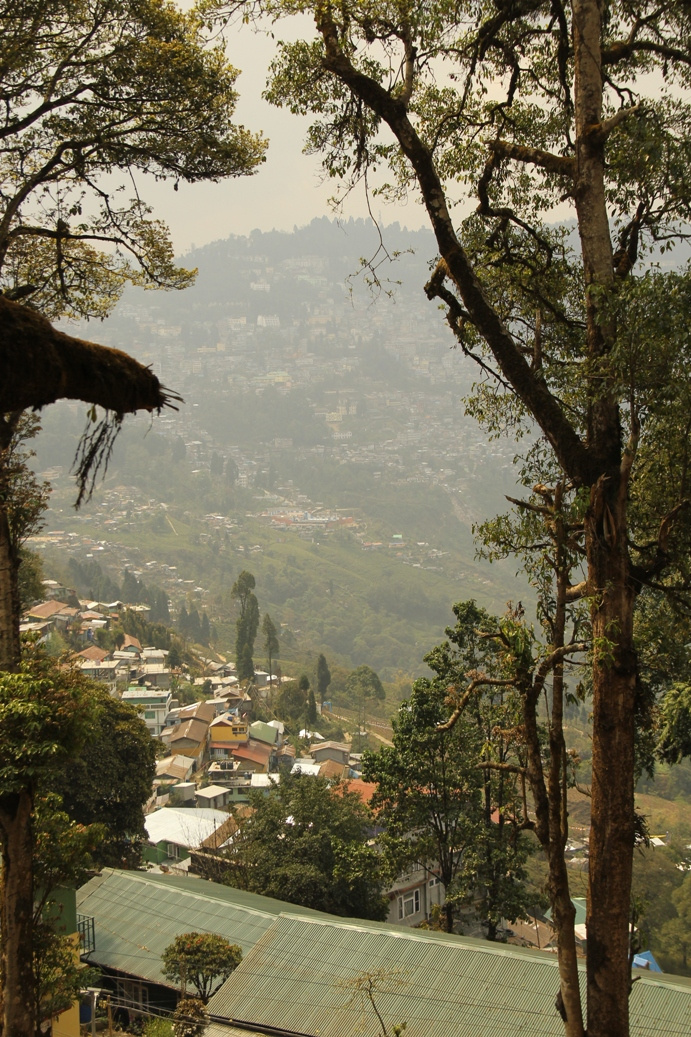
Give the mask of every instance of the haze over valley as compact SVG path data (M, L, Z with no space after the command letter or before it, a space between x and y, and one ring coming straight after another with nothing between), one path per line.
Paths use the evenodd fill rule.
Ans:
M503 495L515 488L514 444L504 439L487 442L462 403L478 373L456 348L440 311L425 298L423 288L434 249L430 233L402 231L397 223L383 230L384 253L371 220L340 223L324 218L292 233L258 232L213 243L184 256L184 265L199 268L195 287L180 293L129 291L108 322L81 326L79 334L125 350L151 366L164 383L185 397L179 412L125 422L104 483L92 501L75 514L71 451L85 420L80 404L63 404L45 413L36 466L54 488L41 543L48 561L94 560L119 581L127 567L167 590L174 612L189 602L206 611L219 633L218 648L232 644L234 619L228 591L241 568L255 573L260 607L280 623L285 648L300 653L328 652L346 665L370 664L387 678L424 671L422 656L441 636L454 601L469 597L500 614L508 601L530 596L524 578L516 579L513 565L476 559L472 525L508 508Z

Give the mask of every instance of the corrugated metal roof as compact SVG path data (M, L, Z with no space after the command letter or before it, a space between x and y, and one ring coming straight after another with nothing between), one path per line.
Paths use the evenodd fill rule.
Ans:
M144 822L148 839L155 844L165 841L192 848L198 848L229 820L229 815L225 812L211 808L185 808L163 807L146 816Z
M161 972L161 954L177 935L191 931L216 933L238 944L246 955L275 919L287 906L284 902L198 879L175 876L151 875L141 872L124 872L106 869L77 891L77 911L94 917L96 948L88 958L94 964L115 969L159 983L166 983ZM295 908L299 912L316 917L329 917L303 908Z
M431 1037L505 1037L506 1033L528 1037L563 1037L563 1024L553 1005L559 982L556 959L543 953L479 941L364 923L313 920L282 915L267 932L208 1005L211 1015L228 1017L231 1022L278 1026L320 1037L339 1037L353 1033L373 1037L382 1030L368 999L354 987L358 977L382 969L375 1003L388 1027L406 1021L409 1033ZM691 1030L691 982L669 977L645 978L633 985L631 1037L686 1037Z
M249 729L251 737L263 743L266 743L271 746L275 744L278 732L274 726L262 721L255 721L250 725Z
M77 892L78 911L96 918L96 951L89 956L91 961L157 982L165 982L160 971L161 954L176 935L189 931L215 932L241 945L245 958L208 1005L211 1016L228 1018L230 1024L208 1037L238 1037L249 1032L231 1024L280 1027L316 1037L373 1036L382 1032L370 1003L353 985L358 977L380 970L382 975L375 1001L388 1027L406 1020L409 1033L429 1037L558 1037L563 1037L563 1025L553 1005L558 986L557 958L543 952L378 923L337 918L202 880L131 872L105 871ZM631 1037L687 1037L691 1031L691 979L643 972L631 993Z
M265 1037L265 1035L255 1031L244 1028L241 1029L235 1026L211 1022L204 1028L204 1037Z

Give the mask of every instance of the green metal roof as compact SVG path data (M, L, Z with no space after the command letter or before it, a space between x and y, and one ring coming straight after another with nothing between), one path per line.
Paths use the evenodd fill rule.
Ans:
M372 1037L382 1031L370 1004L353 986L359 976L380 971L383 978L374 999L389 1029L405 1020L411 1037L542 1037L563 1037L563 1025L554 1007L558 978L556 957L544 952L372 922L342 919L198 879L107 870L77 891L78 912L95 917L96 949L90 961L162 984L160 968L161 953L177 934L190 931L215 932L242 946L245 958L209 1003L214 1037L232 1037L256 1032L255 1027L277 1027L317 1037ZM687 1037L691 1031L691 979L641 971L631 993L631 1037Z
M587 900L584 898L572 897L571 900L575 910L574 925L585 925L587 914ZM545 917L551 920L552 918L552 912L549 908L545 913Z
M216 933L239 945L246 955L280 913L291 907L283 902L200 879L106 869L77 891L77 909L81 914L93 916L95 921L95 951L88 956L91 963L111 968L162 984L171 985L161 974L161 957L165 949L177 935L191 931ZM304 908L296 908L301 914L328 917Z
M410 1036L441 1037L517 1037L563 1037L563 1024L553 1005L559 982L556 957L540 952L428 932L331 919L327 922L283 915L267 931L207 1006L213 1017L227 1017L230 1023L279 1027L316 1037L342 1037L356 1034L371 1037L381 1033L381 1027L369 1001L353 987L358 977L381 969L384 977L374 1000L388 1028L405 1021ZM644 976L634 985L631 1000L631 1037L686 1037L691 1031L691 982L677 977Z
M249 725L249 733L251 738L262 742L272 746L276 744L278 733L277 729L271 725L262 721L256 721Z

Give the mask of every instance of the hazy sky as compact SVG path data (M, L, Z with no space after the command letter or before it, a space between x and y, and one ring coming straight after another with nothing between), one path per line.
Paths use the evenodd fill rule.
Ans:
M256 228L265 231L273 229L291 230L323 215L334 215L328 204L329 197L335 193L336 181L320 183L320 164L317 156L304 156L302 150L308 120L291 115L287 110L276 109L260 98L265 85L267 67L275 47L274 42L244 26L228 33L228 59L242 71L237 83L240 99L235 120L252 130L260 130L271 140L267 160L254 176L228 180L219 184L180 185L177 193L170 184L147 183L143 196L154 205L155 215L168 223L177 255L183 254L193 244L198 246L236 234L244 235ZM374 211L386 224L396 220L413 230L426 223L424 209L411 199L406 205L386 206L374 199ZM344 216L368 216L364 190L349 197L344 210Z

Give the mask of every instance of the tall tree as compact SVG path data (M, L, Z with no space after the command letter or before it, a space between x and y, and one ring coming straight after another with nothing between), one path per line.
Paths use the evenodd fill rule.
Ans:
M448 718L444 684L421 679L415 682L412 694L393 719L393 747L384 746L376 753L365 752L363 762L363 778L378 783L373 803L386 830L384 842L388 857L396 861L393 872L401 872L406 864L414 862L440 877L446 893L445 914L447 931L452 933L454 924L454 902L451 897L457 878L463 867L463 854L478 835L481 775L476 766L480 742L475 731L459 724L452 730L437 730L437 726Z
M366 699L373 698L383 702L385 698L385 691L378 675L369 665L361 665L349 673L345 682L346 691L350 694L357 704L358 712L358 721L359 741L361 746L363 728L366 728Z
M317 715L318 717L316 701L313 690L310 687L307 701L306 722L308 728L313 728L317 721Z
M451 705L459 702L459 692L462 687L469 700L458 718L463 720L460 737L473 754L473 766L478 773L477 830L463 856L463 865L454 889L448 895L452 901L473 898L479 900L489 939L495 940L502 918L514 921L524 916L531 902L524 884L525 874L524 864L531 849L522 829L531 827L522 785L528 753L522 704L514 685L513 675L502 666L502 652L496 637L498 621L473 601L454 604L455 625L446 629L447 639L425 656L425 661L436 675L435 684L443 689L446 718L437 721L437 736L456 727L448 718Z
M525 806L516 783L522 750L516 733L519 729L518 706L500 672L497 647L491 636L497 621L472 601L455 604L456 625L446 631L448 640L434 648L424 659L437 676L416 681L410 698L403 702L393 721L393 745L363 756L364 776L379 785L373 801L386 827L385 847L391 859L414 860L440 876L444 886L446 926L452 932L456 905L480 899L489 939L495 939L501 918L518 919L526 909L523 866L529 850L521 834L525 820ZM467 673L477 682L481 670L488 685L472 697L472 703L453 724L448 723L456 688L465 685Z
M267 656L267 663L269 675L269 685L272 686L273 679L272 668L272 664L278 656L279 648L279 642L276 627L271 618L268 612L264 614L262 622L262 630L264 637L264 649Z
M235 648L237 672L240 679L252 679L254 675L254 644L259 624L259 611L258 602L253 590L256 585L255 576L243 569L231 589L231 597L238 601L240 613L236 621L236 644Z
M331 673L326 659L324 655L320 653L317 662L317 691L319 696L320 702L323 702L326 696L327 690L331 682Z
M295 113L316 115L307 146L323 152L327 171L351 185L387 162L391 176L388 192L419 192L436 239L440 257L426 289L429 299L442 302L457 342L489 378L480 407L490 416L496 398L508 393L512 419L529 414L561 471L561 480L584 494L585 579L566 588L570 599L583 595L590 608L593 768L588 900L587 1027L588 1037L627 1037L629 1026L629 908L635 823L633 795L637 682L633 603L643 587L687 577L672 567L674 541L686 523L684 465L676 464L665 494L642 496L647 434L654 433L675 377L689 381L680 362L687 320L670 320L668 312L687 313L688 278L669 279L668 307L655 309L661 333L650 338L651 321L636 321L655 285L635 270L648 243L673 237L689 219L691 202L684 172L687 165L691 55L688 5L677 0L657 4L576 0L555 6L550 0L515 5L303 3L261 0L237 5L245 13L267 14L275 20L299 10L314 16L314 38L281 45L268 95ZM573 237L545 226L557 203L569 207L577 226ZM585 1030L578 1001L572 998L565 1025L570 1037L581 1037ZM476 199L476 212L460 224L453 218L468 187ZM688 423L680 424L677 438L686 450ZM654 535L630 536L638 528Z

